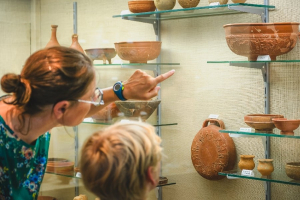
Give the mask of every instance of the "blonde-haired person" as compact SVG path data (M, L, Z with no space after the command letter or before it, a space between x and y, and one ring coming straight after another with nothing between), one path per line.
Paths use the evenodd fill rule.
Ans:
M1 87L4 92L10 94L0 99L0 199L12 200L13 199L37 199L41 183L44 175L47 162L50 138L49 130L54 127L59 125L68 126L75 126L81 123L84 118L92 115L111 103L119 99L111 87L102 90L103 94L104 105L101 104L101 90L96 87L95 72L92 61L84 54L74 49L63 47L52 47L35 52L28 58L20 74L9 73L4 75L1 80ZM171 76L175 71L171 71L154 78L148 75L140 70L136 70L131 77L123 82L124 89L123 94L124 98L129 99L148 99L156 96L159 89L157 84Z
M94 134L88 138L82 149L80 165L81 169L82 177L85 187L103 200L146 200L148 192L155 188L159 182L160 162L162 155L160 144L161 140L156 134L153 126L143 122L128 121L130 122L119 122L101 131Z

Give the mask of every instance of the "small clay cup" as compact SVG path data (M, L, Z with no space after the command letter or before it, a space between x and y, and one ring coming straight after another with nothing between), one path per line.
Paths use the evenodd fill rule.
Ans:
M287 176L295 180L300 180L300 162L288 162L290 163L286 163L285 168Z
M298 128L300 124L300 120L289 120L285 118L276 118L272 119L276 127L277 128L281 130L281 134L284 135L294 135L294 130Z
M252 155L240 155L240 160L238 164L238 165L241 170L245 169L246 170L253 170L255 166L254 160L252 159L256 156Z
M178 2L181 6L182 8L186 8L197 7L198 3L199 5L200 0L178 0Z
M273 159L258 159L258 163L259 161L257 168L258 171L264 176L269 176L274 170L273 163Z
M153 0L149 1L145 0L140 0L142 1L128 1L128 5L129 9L132 13L136 13L147 12L155 11L156 8Z

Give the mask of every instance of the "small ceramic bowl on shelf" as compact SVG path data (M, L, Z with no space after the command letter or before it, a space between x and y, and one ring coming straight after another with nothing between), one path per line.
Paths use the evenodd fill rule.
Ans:
M106 61L108 61L110 65L112 63L111 60L113 58L116 56L116 52L114 48L93 48L91 49L85 49L85 51L88 57L89 57L93 60L103 60L103 64L106 64Z
M244 117L244 122L249 126L255 129L255 132L260 133L272 133L274 128L275 128L274 122L271 120L274 118L283 118L283 116L282 115L266 114L250 114L245 116Z
M294 130L295 130L299 127L300 123L300 120L294 119L289 120L285 118L274 118L272 120L277 128L282 131L279 133L282 135L294 135Z
M296 180L300 180L300 162L288 162L290 163L286 163L285 167L286 175L292 179Z
M230 0L234 3L245 3L247 1L245 0Z
M150 12L155 11L156 8L153 0L148 1L146 0L139 0L137 1L128 1L128 6L130 11L133 13Z
M221 5L229 3L228 2L228 0L208 0L209 3L212 4L210 3L215 3L219 2Z

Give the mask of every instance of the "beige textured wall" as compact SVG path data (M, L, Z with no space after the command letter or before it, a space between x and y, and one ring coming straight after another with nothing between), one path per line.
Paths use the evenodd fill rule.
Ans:
M192 19L184 19L162 22L161 26L162 46L162 62L180 62L180 66L162 66L162 72L175 68L177 73L169 80L162 84L162 122L177 122L178 126L162 127L162 135L164 151L167 157L163 162L163 175L178 184L163 188L163 200L176 200L189 199L194 200L239 199L264 199L264 182L240 179L234 180L209 181L196 174L190 158L190 146L195 135L200 129L203 121L211 114L219 114L224 121L227 129L236 129L246 126L243 121L243 116L250 113L264 113L263 99L264 85L260 70L236 67L231 67L226 64L207 64L207 60L246 60L246 58L238 56L232 53L227 46L222 26L229 23L260 22L260 18L256 15L246 14L215 16ZM37 7L34 11L42 14L30 15L30 2L22 0L0 0L0 26L4 27L0 33L1 51L0 58L1 72L19 70L26 58L30 53L30 17L34 17L31 26L36 35L31 42L34 46L33 51L46 45L50 37L50 25L55 24L59 25L57 34L60 45L70 46L73 25L72 18L72 0L31 0ZM111 18L127 8L127 1L115 0L78 0L78 31L80 42L83 48L104 47L113 47L115 42L123 41L156 40L152 25ZM271 113L282 114L289 118L299 118L299 64L292 63L286 64L271 64ZM274 158L275 173L279 171L283 172L285 163L289 161L299 161L299 140L289 139L271 138L271 157ZM53 130L50 155L74 159L74 134L71 128L66 132L61 128ZM72 199L75 183L73 179L66 180L52 175L47 175L42 186L41 194L55 196L61 199ZM270 22L281 22L290 21L299 22L299 10L300 2L296 0L270 0L270 5L275 5L277 9L270 13ZM100 88L110 86L117 80L123 80L129 77L133 70L121 69L117 67L97 67ZM254 154L256 163L258 159L264 157L263 146L260 138L234 138L238 154ZM287 199L298 199L300 187L288 185L272 183L272 199L278 200ZM80 146L86 137L101 127L92 125L79 125ZM299 44L288 54L278 57L278 59L299 59ZM247 0L248 3L263 3L263 0ZM201 0L199 6L209 5L206 0ZM156 199L153 191L148 199ZM176 8L181 8L177 2ZM113 61L118 62L117 56ZM296 135L300 134L298 129Z

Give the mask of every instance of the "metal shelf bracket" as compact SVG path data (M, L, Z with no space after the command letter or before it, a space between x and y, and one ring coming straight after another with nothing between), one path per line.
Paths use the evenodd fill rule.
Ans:
M228 5L228 9L244 12L260 15L263 22L264 20L265 22L265 8L258 8L260 7L256 8L247 6L232 6Z
M258 62L244 63L239 63L229 62L229 65L232 66L244 67L251 68L261 69L262 73L262 75L265 83L267 80L267 75L266 64L268 63L264 62L260 62L256 63Z

